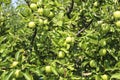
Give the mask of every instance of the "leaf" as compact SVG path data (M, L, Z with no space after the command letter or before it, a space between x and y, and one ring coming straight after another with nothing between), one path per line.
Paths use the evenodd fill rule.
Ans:
M110 79L110 80L113 79L120 79L120 73L116 73L112 75Z
M22 74L24 75L24 76L26 80L33 80L33 77L27 72Z
M7 75L6 77L5 75L5 80L10 80L10 77L13 75L14 71L13 71L8 74Z
M52 72L56 75L58 75L58 73L55 68L56 67L52 67Z
M8 71L4 71L1 76L0 78L1 80L5 80L5 76L7 75Z

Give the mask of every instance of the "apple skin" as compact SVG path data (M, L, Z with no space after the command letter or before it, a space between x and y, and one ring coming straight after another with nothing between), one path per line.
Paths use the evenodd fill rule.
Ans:
M120 18L120 11L115 11L113 14L114 18Z
M35 3L31 3L30 6L31 9L33 10L37 10L37 5Z
M106 41L104 40L100 40L99 43L99 45L103 47L106 46Z
M30 21L28 25L29 27L30 28L35 28L35 22L31 21L31 23Z
M52 66L46 66L45 68L45 72L48 73L52 72L51 67Z

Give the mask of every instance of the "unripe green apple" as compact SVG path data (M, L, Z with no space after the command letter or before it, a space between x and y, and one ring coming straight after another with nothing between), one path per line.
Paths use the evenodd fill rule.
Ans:
M43 8L39 8L37 12L40 14L38 15L43 15Z
M36 23L32 21L31 22L30 21L28 25L30 28L34 28L36 25L34 24Z
M105 45L106 47L106 41L103 39L99 41L100 46L104 47Z
M74 38L69 36L69 37L66 38L66 43L74 42Z
M59 51L57 55L59 59L60 58L64 58L65 54L63 51Z
M39 24L41 25L45 24L44 23L43 19L39 19Z
M108 80L108 75L105 74L101 76L102 80Z
M105 56L107 52L106 49L100 49L99 53L101 57L102 56Z
M115 23L117 27L120 27L120 21L118 21Z
M43 15L45 16L49 16L50 12L50 10L48 9L44 9L44 11Z
M120 18L120 11L115 11L113 14L114 18Z
M91 68L92 67L96 67L97 65L96 61L95 60L91 60L89 64Z
M37 5L35 3L31 3L30 6L31 9L33 10L37 10Z
M51 66L46 66L45 68L45 72L48 73L52 72Z

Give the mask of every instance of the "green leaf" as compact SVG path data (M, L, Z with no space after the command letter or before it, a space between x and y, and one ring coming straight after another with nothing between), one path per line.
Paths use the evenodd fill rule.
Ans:
M14 71L11 72L5 76L5 80L10 80L11 76L13 75Z
M8 71L4 71L1 76L1 78L0 76L1 80L5 80L6 74L7 76Z
M115 79L120 79L120 73L116 73L112 75L110 79L110 80Z
M58 73L55 68L56 67L53 67L51 68L53 73L56 75L58 75Z
M26 80L33 80L33 76L31 75L29 75L31 74L27 72L22 74L24 75L24 76Z

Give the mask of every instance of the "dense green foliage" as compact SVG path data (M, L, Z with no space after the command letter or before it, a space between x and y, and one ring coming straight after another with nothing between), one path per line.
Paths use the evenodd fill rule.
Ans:
M10 0L2 0L0 3L0 61L0 80L119 80L120 78L120 20L120 4L119 0L61 0L26 0L20 4L15 8L11 6Z

